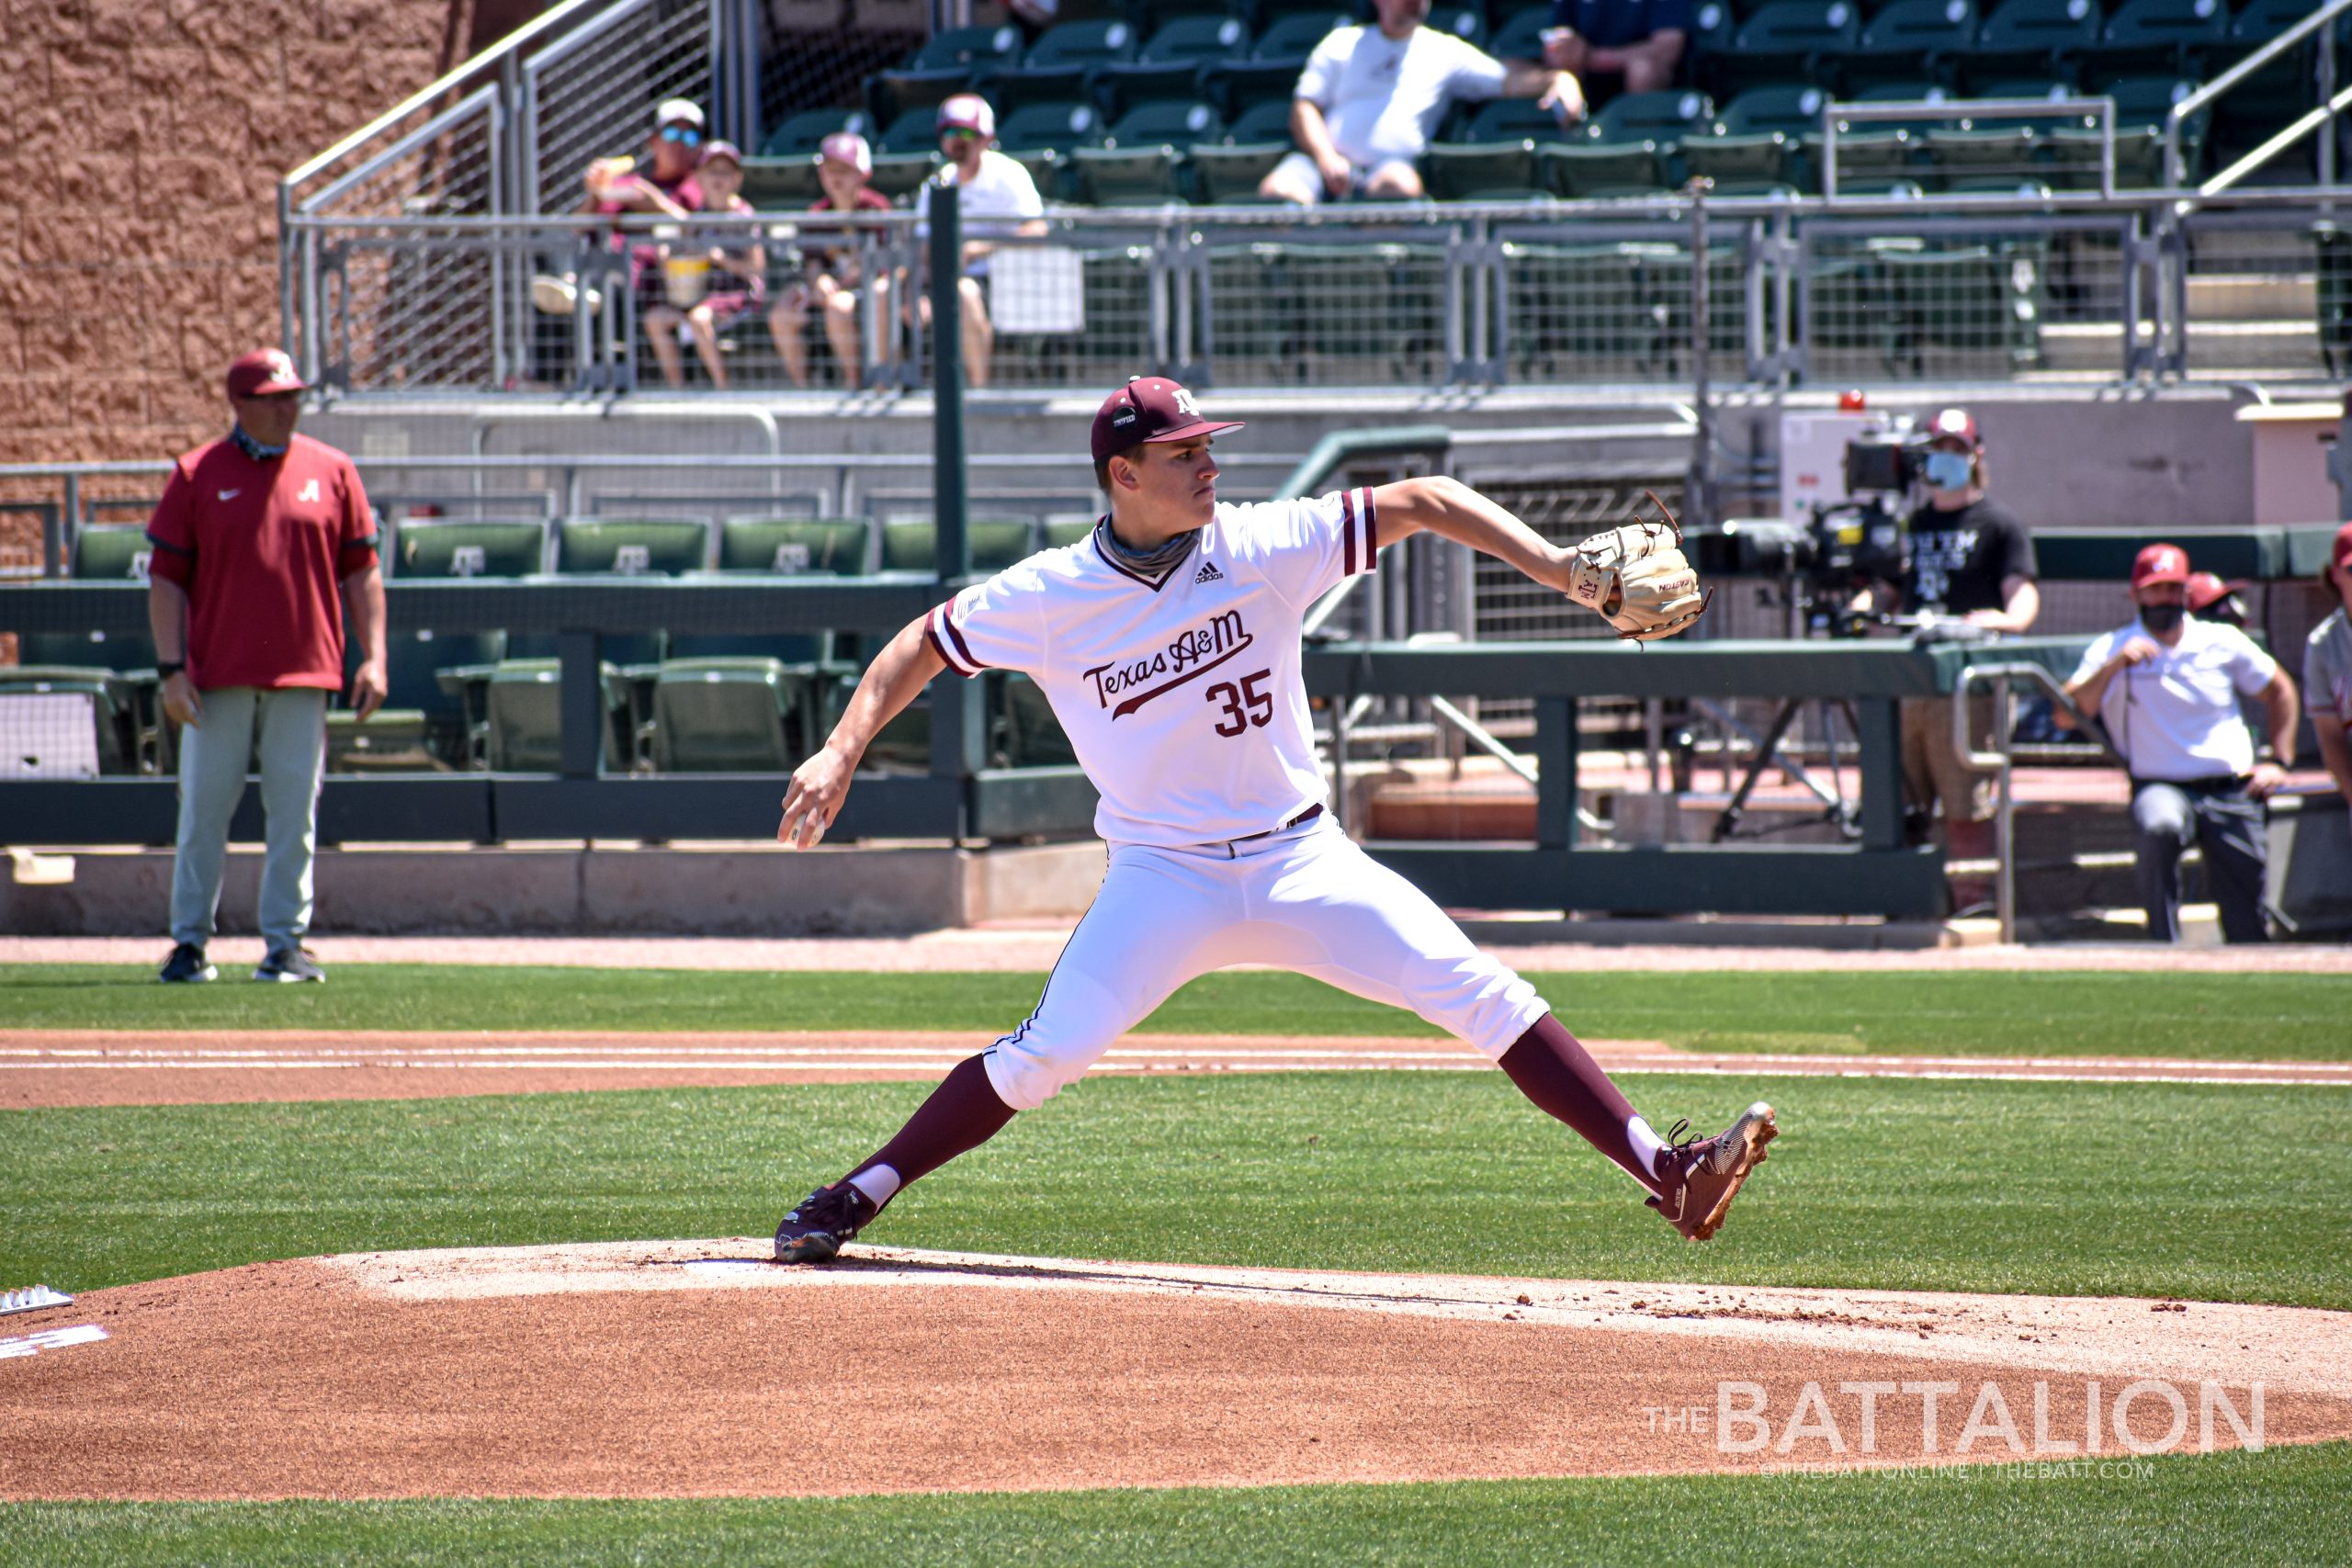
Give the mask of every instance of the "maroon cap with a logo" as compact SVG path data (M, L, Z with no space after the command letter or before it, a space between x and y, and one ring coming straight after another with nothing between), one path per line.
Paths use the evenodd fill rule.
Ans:
M2147 546L2137 554L2132 570L2131 586L2135 589L2154 583L2186 583L2190 575L2188 558L2184 551L2176 545L2159 543Z
M1210 422L1201 412L1190 391L1175 381L1161 378L1136 378L1104 400L1094 419L1091 434L1091 453L1096 462L1141 444L1174 442L1244 427L1243 422Z
M1928 430L1929 442L1941 439L1956 439L1963 442L1973 449L1981 449L1983 446L1981 432L1976 421L1967 411L1956 407L1943 410L1935 415L1928 424Z
M226 375L226 389L232 397L252 397L302 390L305 386L289 357L282 349L264 348L248 353L232 363Z

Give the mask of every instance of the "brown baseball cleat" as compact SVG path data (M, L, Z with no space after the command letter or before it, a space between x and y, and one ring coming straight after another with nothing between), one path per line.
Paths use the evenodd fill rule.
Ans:
M1704 1242L1720 1227L1732 1201L1752 1170L1767 1157L1765 1146L1778 1134L1772 1108L1766 1102L1755 1102L1726 1131L1704 1140L1673 1141L1687 1132L1688 1121L1678 1121L1667 1135L1669 1147L1661 1163L1660 1193L1645 1201L1689 1239Z
M834 1260L841 1247L878 1213L878 1207L845 1179L816 1190L787 1213L776 1231L775 1257L779 1263L821 1263Z

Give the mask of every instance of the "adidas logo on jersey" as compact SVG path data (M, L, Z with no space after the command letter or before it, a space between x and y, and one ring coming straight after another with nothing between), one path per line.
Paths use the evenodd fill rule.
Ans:
M1204 562L1193 580L1194 585L1224 580L1224 575L1213 562Z

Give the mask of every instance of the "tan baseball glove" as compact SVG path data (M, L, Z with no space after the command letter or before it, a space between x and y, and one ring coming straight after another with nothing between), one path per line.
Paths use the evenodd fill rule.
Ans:
M1638 517L1628 525L1587 538L1572 549L1569 597L1609 620L1622 639L1646 641L1675 636L1698 621L1712 599L1712 590L1702 592L1694 569L1679 548L1680 533L1671 513L1653 491L1646 493L1659 518Z

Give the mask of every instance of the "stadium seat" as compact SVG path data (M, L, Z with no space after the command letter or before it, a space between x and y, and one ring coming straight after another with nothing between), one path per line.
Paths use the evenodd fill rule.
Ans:
M1730 96L1749 87L1817 76L1823 61L1835 59L1852 46L1859 35L1859 13L1852 0L1774 0L1740 26L1732 50L1711 57L1713 76L1708 85L1712 90Z
M2107 23L2098 42L2081 52L2085 70L2101 81L2125 74L2169 73L2195 79L2204 68L2208 54L2226 42L2232 19L2223 0L2129 0Z
M1896 0L1864 23L1858 39L1833 62L1842 92L1849 95L1875 85L1912 81L1939 72L1944 61L1964 52L1974 41L1980 25L1973 0Z
M1125 19L1064 22L1048 28L1032 44L1018 69L1001 72L990 78L988 94L1002 122L1006 115L1031 105L1091 100L1093 81L1101 67L1135 61L1139 42L1135 26Z
M1678 146L1687 174L1714 179L1719 197L1726 185L1753 181L1794 185L1801 183L1798 152L1805 135L1818 130L1822 108L1829 100L1824 91L1807 85L1754 88L1731 103L1704 135L1687 134Z
M710 524L698 519L647 520L581 517L565 519L558 528L556 570L565 575L605 574L633 576L674 575L704 567L709 558Z
M75 532L73 542L71 576L79 581L148 581L153 547L142 525L85 525Z
M1605 141L1595 140L1543 145L1536 152L1543 187L1560 197L1586 199L1646 192L1659 188L1665 176L1660 144L1645 138Z
M1652 140L1666 147L1686 136L1704 133L1714 113L1713 105L1705 94L1688 90L1671 89L1623 95L1610 102L1592 121L1589 133L1592 141L1602 142Z
M2219 122L2214 133L2237 147L2258 144L2316 101L2316 35L2257 71L2213 105ZM2205 49L2205 72L2209 78L2233 66L2312 14L2315 0L2249 0L2233 17L2226 39ZM2338 42L2339 73L2346 52L2341 36Z
M1485 143L1528 139L1539 141L1560 141L1590 135L1588 126L1564 126L1555 112L1540 107L1533 98L1500 98L1485 103L1471 117L1459 141L1467 143Z
M1064 547L1080 543L1090 537L1096 524L1093 520L1071 519L1046 523L1044 531L1044 547L1048 549Z
M816 156L808 153L786 157L750 157L741 162L741 196L756 209L763 211L794 211L805 209L822 194Z
M1349 242L1331 243L1283 243L1278 247L1288 287L1294 344L1303 376L1309 383L1391 385L1420 383L1442 366L1442 333L1440 311L1444 252L1442 246Z
M1515 375L1530 379L1567 381L1647 375L1663 355L1662 321L1657 312L1645 265L1677 252L1672 245L1615 244L1559 245L1508 242L1504 246L1509 344Z
M1224 133L1223 120L1208 104L1169 101L1139 104L1111 129L1102 148L1074 148L1069 157L1077 199L1097 205L1157 204L1183 199L1185 193L1179 185L1179 170L1184 152L1197 141L1210 140Z
M1030 520L967 520L967 530L972 569L977 575L990 575L1022 560L1035 550L1035 526ZM886 572L912 572L930 577L935 571L935 528L928 522L890 522L881 529L880 567Z
M816 157L824 138L845 130L872 139L878 121L863 110L844 110L837 107L803 111L789 116L768 133L758 150L763 158Z
M1260 104L1228 125L1223 142L1195 142L1188 159L1198 199L1212 203L1253 200L1261 180L1295 147L1289 130L1289 103Z
M995 739L1007 767L1067 766L1076 763L1074 750L1041 689L1028 676L1015 672L990 673L997 704Z
M396 524L387 558L389 574L397 577L522 577L546 570L548 531L545 521L535 520L412 519Z
M1951 61L1956 86L1975 96L1984 84L2001 79L2037 76L2070 79L2075 60L2098 42L2103 17L2095 0L2008 0L1983 21L1975 42Z
M1199 95L1204 68L1212 63L1247 59L1251 38L1247 25L1238 17L1196 16L1173 19L1153 34L1132 62L1115 62L1101 66L1096 76L1097 94L1105 107L1124 118L1135 106L1149 100L1171 99L1191 100Z
M743 517L727 519L720 527L718 563L719 571L792 575L810 574L859 575L870 570L874 526L867 519L781 519Z
M491 669L480 693L482 756L489 769L498 772L554 772L561 765L561 690L560 663L554 659L505 660ZM606 770L624 768L633 760L629 737L633 720L628 688L614 664L606 660L600 666L602 717L601 755ZM463 677L468 671L442 671L444 682Z
M21 664L0 667L0 697L38 697L64 700L62 704L28 705L44 708L59 705L76 711L70 721L78 728L85 725L91 743L87 756L101 775L141 773L137 694L130 683L108 671L89 666L44 664L20 648ZM40 736L56 738L54 715L45 715L35 722ZM50 755L42 760L53 768L67 759Z
M1493 57L1501 60L1541 60L1543 49L1540 33L1552 24L1548 6L1521 6L1494 27L1484 48Z
M897 68L876 73L866 81L867 100L876 123L888 123L912 108L933 107L992 72L1016 67L1022 58L1020 28L1008 25L953 28L936 32Z
M917 108L901 115L888 122L887 127L874 141L873 150L877 154L908 155L917 153L937 154L939 137L936 111L933 108Z
M1510 141L1431 144L1420 161L1428 195L1438 200L1514 200L1544 196L1536 158L1537 142L1522 138Z
M387 637L387 695L383 706L363 723L348 707L334 706L327 715L327 767L332 772L438 771L469 764L472 743L469 707L462 684L443 682L443 671L471 669L486 671L503 657L506 641L503 632L439 634L428 629L390 632ZM345 691L358 661L356 647L347 648Z
M1690 84L1725 99L1734 96L1733 90L1725 88L1720 79L1719 62L1734 50L1739 20L1728 0L1706 0L1693 7L1691 30L1686 48L1681 75ZM1548 25L1548 12L1542 13L1545 20L1535 26Z
M1424 24L1436 30L1451 34L1483 50L1487 46L1488 31L1486 15L1483 6L1455 3L1434 5Z

